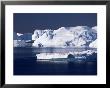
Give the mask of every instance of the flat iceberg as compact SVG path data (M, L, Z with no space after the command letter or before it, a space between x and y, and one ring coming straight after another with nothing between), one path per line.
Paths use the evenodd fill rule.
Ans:
M63 54L59 53L43 53L35 55L37 56L37 59L48 59L61 58L67 58L68 54L66 53L61 53Z
M85 50L87 51L82 51L78 52L78 51L73 52L61 53L44 53L36 54L38 60L39 59L46 59L44 60L49 59L63 58L68 58L69 55L71 55L75 58L77 58L89 56L93 54L93 53L97 53L97 50Z

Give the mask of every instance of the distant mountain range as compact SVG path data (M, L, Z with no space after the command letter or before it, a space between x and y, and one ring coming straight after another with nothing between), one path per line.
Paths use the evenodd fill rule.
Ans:
M49 29L41 30L36 30L35 29L34 34L28 33L22 34L18 33L14 33L14 40L26 40L24 41L31 40L35 40L33 44L31 44L35 47L84 47L89 46L87 47L92 47L96 48L97 31L97 27L96 26L91 28L86 26L78 26L74 27L62 27L56 30Z

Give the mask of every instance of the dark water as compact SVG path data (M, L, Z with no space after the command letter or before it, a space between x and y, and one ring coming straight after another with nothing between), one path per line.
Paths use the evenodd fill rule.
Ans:
M14 63L14 75L97 75L97 60L92 60L77 62L71 61L67 63L57 62L59 63L55 62L42 62L36 61L37 57L34 55L36 55L32 48L14 48L14 61L13 59Z

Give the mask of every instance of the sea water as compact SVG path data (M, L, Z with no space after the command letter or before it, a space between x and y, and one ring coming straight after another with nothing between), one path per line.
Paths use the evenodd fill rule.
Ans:
M79 50L79 51L83 50L82 51L86 49L71 49L67 48L69 49L55 48L49 48L43 49L31 47L14 47L14 57L13 59L14 63L13 67L14 65L14 70L13 74L16 75L97 75L97 58L94 59L96 60L90 60L95 57L93 57L88 60L83 61L83 57L82 59L81 57L82 61L74 61L64 62L63 60L57 61L56 60L50 61L38 61L37 58L37 54L44 53L54 53L65 52L65 53L70 50L72 52Z

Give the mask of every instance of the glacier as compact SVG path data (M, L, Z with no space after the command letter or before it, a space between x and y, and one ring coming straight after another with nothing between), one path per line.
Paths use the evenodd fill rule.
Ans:
M93 48L97 48L97 38L96 40L89 44L89 47Z
M72 47L78 47L85 46L89 46L90 43L94 41L97 37L97 29L96 31L97 27L96 26L91 28L90 28L86 26L78 26L74 27L62 27L56 30L50 30L52 29L44 30L35 30L33 36L32 34L32 39L35 40L33 44L34 47L40 47L38 46L39 44L42 45L44 47L69 47L67 46Z

